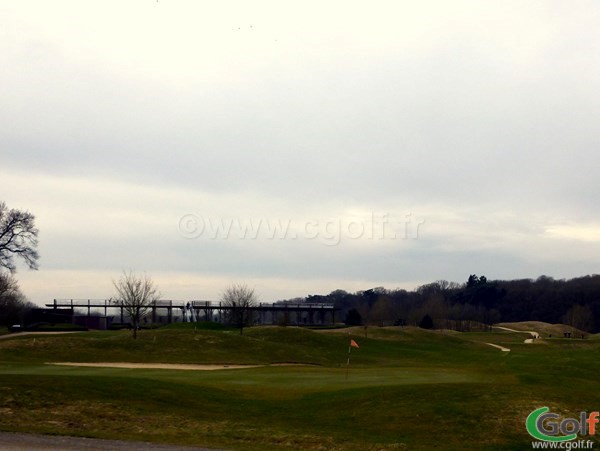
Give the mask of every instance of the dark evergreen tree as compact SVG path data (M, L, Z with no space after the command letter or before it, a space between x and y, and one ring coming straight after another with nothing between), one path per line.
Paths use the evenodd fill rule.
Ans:
M363 324L363 322L362 317L358 311L358 310L353 308L349 310L346 316L345 323L346 325L353 326L358 326Z
M419 327L423 329L433 329L433 321L430 315L428 314L426 314L422 319L419 324Z

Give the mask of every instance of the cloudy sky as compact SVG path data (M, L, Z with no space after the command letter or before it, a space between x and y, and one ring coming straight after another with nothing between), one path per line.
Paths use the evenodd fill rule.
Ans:
M599 148L600 134L600 4L596 1L270 1L9 1L0 1L0 197L9 207L32 211L40 231L40 270L31 272L21 265L17 273L23 292L38 304L57 298L101 298L113 294L112 282L125 269L149 273L166 299L214 299L231 282L248 283L267 301L344 289L351 291L377 286L410 288L442 278L463 283L471 272L493 279L534 278L543 274L562 279L600 272Z

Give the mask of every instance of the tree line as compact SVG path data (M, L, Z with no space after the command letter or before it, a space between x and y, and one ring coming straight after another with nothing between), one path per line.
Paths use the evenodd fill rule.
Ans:
M347 325L375 325L379 326L404 325L423 326L423 321L435 328L447 328L466 331L500 322L538 321L567 324L584 331L600 332L600 275L588 275L567 280L541 276L536 279L490 280L472 273L464 283L450 282L442 279L422 286L410 291L402 289L390 290L380 287L352 293L339 289L325 295L313 295L280 302L333 303L339 310Z

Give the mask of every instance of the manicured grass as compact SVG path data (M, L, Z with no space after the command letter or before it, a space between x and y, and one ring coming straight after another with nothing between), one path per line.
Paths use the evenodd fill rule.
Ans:
M239 329L234 328L220 323L207 321L203 321L200 322L173 323L162 327L162 330L217 330L221 331L226 330L237 330L239 333Z
M0 341L0 429L137 440L238 449L318 449L503 450L529 448L531 440L523 427L526 415L541 405L572 416L583 410L599 410L600 401L595 382L600 366L596 357L600 348L599 340L550 340L533 345L523 344L523 334L501 333L440 333L409 328L369 329L367 339L358 330L316 331L294 328L263 327L246 329L241 337L238 330L214 330L179 326L143 332L135 342L128 332L100 332L47 336L23 336ZM278 366L205 372L199 371L66 367L44 364L62 361L90 362L113 361L197 363L302 363L308 366ZM360 349L352 349L350 370L346 373L346 361L350 336L359 343ZM481 342L505 343L512 351L506 354Z
M40 325L31 330L35 332L46 332L67 331L87 331L87 328L82 326L71 324L43 324L45 325Z

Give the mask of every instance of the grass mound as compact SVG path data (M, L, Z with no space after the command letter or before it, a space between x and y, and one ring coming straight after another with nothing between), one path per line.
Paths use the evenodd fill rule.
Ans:
M61 323L57 324L42 323L35 325L29 326L24 330L35 332L64 332L79 331L81 332L89 330L86 327L78 325Z
M238 330L228 326L220 323L208 321L201 322L174 323L172 323L164 326L160 329L167 330L214 330L218 331L231 330Z

